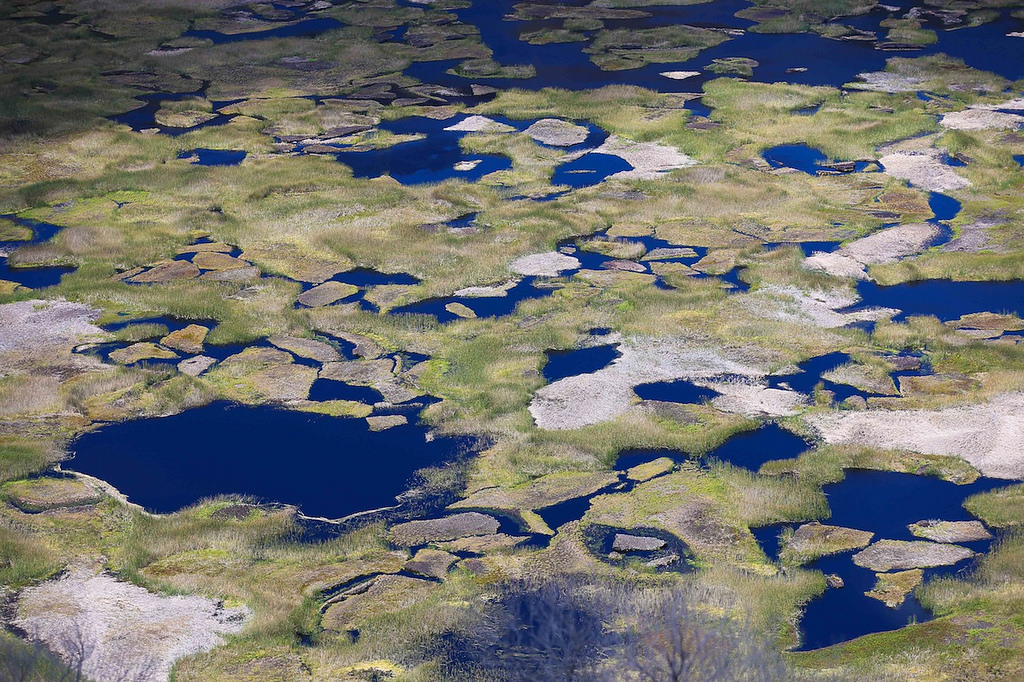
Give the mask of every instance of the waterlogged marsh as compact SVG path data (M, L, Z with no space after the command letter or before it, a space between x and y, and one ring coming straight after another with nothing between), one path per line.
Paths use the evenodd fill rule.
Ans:
M275 3L208 9L177 4L83 8L61 1L0 12L11 40L0 48L4 136L0 212L65 226L54 240L2 223L12 262L77 265L63 274L13 268L2 279L48 275L47 289L0 291L0 544L34 559L23 571L0 555L0 582L18 591L88 557L144 586L246 604L259 623L225 646L176 661L174 679L414 677L445 666L435 655L490 613L511 574L531 581L585 572L596 595L626 571L658 598L684 582L736 622L752 622L791 663L853 679L936 679L954 668L973 680L1020 668L1019 585L1012 545L967 542L984 556L925 571L923 588L899 604L905 571L879 581L848 552L797 565L776 538L812 520L875 532L875 540L913 541L908 522L937 538L945 521L967 521L961 500L992 485L1005 492L970 507L990 527L1019 522L1012 481L953 485L983 473L1024 479L1017 455L1021 355L1021 213L1019 64L1021 8L912 5L831 18L737 1L646 8L575 3ZM396 504L395 496L422 484L398 509L319 526L318 546L295 544L293 508L209 496L242 495L333 518ZM95 474L159 517L121 505L88 478L33 476L73 452L62 468ZM840 272L810 268L819 255L856 260Z

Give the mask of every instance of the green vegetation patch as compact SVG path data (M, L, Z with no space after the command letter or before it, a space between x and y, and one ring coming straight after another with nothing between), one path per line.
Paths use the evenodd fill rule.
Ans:
M1024 484L1018 484L970 496L964 502L964 507L973 515L981 519L989 526L1000 528L1016 527L1024 524Z
M93 485L80 480L72 478L39 477L9 482L0 487L0 492L12 504L25 512L36 513L54 509L92 505L101 500L103 496Z

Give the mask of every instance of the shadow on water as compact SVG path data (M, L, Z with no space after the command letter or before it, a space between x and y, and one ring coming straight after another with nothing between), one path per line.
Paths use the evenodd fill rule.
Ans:
M967 496L1006 485L1006 481L980 479L973 484L961 486L931 477L881 471L849 470L844 480L824 487L832 513L829 524L871 531L876 534L873 539L916 540L907 528L908 524L933 519L956 521L973 519L961 506ZM852 551L813 561L808 567L840 576L846 585L840 589L827 589L823 595L809 603L800 624L803 638L800 650L816 649L871 633L897 629L913 621L922 622L932 617L911 593L900 607L892 608L863 593L874 588L875 573L852 563ZM778 537L782 526L772 526L753 530L769 558L776 559L778 555ZM962 562L953 566L925 570L925 579L955 574L970 567L971 562ZM977 552L987 551L991 541L960 543Z
M333 276L331 280L350 284L361 287L387 285L414 285L420 283L419 279L409 274L403 273L385 273L368 268L356 268Z
M134 502L156 513L170 513L210 496L225 494L251 495L261 499L298 505L306 515L334 518L394 504L396 495L402 493L416 470L456 458L473 448L473 439L438 437L428 440L426 427L410 424L378 432L370 431L365 420L338 418L269 407L246 407L220 402L171 416L112 424L80 437L71 447L74 455L65 468L107 480Z

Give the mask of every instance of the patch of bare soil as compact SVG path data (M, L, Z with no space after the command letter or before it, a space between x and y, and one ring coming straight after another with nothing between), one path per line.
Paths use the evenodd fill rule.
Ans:
M808 416L806 421L816 429L827 443L851 443L889 449L902 449L927 454L957 456L966 460L986 476L1008 479L1024 479L1024 392L1004 393L985 403L934 410L875 410L821 413Z
M248 607L226 608L216 601L198 596L162 596L86 567L71 570L58 579L24 590L19 597L14 625L27 633L30 638L40 641L74 667L81 663L83 673L90 679L101 680L131 679L146 682L168 680L173 663L179 658L209 650L224 643L223 635L241 631L250 615Z
M767 373L750 359L730 359L718 349L696 347L680 339L635 338L624 341L619 348L621 355L608 366L595 372L564 378L539 389L528 407L539 428L555 430L575 429L613 419L627 412L637 400L632 388L640 384L681 379L692 380L722 378L728 375L757 379ZM740 405L744 400L758 398L751 405L757 404L762 396L741 396L737 388L729 407Z

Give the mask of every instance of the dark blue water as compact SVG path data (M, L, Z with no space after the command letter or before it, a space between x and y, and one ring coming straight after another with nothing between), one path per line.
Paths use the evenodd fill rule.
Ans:
M173 416L117 423L86 434L72 444L73 458L65 467L109 481L131 500L156 513L170 513L209 496L235 493L255 496L261 499L299 505L305 514L333 518L394 504L396 495L404 491L415 470L449 460L467 451L473 444L471 440L441 437L425 440L426 429L416 425L399 426L380 433L370 432L365 420L336 418L267 407L245 407L218 402Z
M925 519L968 520L972 518L962 507L963 500L970 495L1006 485L1005 481L981 479L970 485L960 486L935 478L890 472L854 470L848 471L844 481L824 487L833 514L827 523L875 532L875 539L915 540L906 525ZM829 574L836 573L846 582L843 589L827 589L824 595L809 603L800 624L803 639L800 650L816 649L871 633L897 629L914 620L920 623L932 617L911 594L900 608L893 609L863 594L875 585L875 577L872 571L856 566L852 561L853 551L819 559L808 566ZM780 526L754 531L766 553L777 557L777 539ZM925 570L925 579L953 574L970 566L972 562L962 562L954 566ZM987 551L989 541L962 544L976 551Z
M1024 154L1020 155L1014 155L1013 157L1015 161L1016 162L1023 167L1024 167Z
M207 39L218 45L245 41L284 38L314 36L343 26L342 22L336 19L327 17L306 18L293 24L260 31L230 34L209 30L187 30L181 36L201 39Z
M458 143L465 133L443 129L456 123L456 119L436 120L425 117L409 117L395 121L381 123L379 128L395 134L421 134L427 136L422 139L397 144L387 148L362 151L349 151L339 148L338 161L352 168L355 177L379 177L386 174L403 184L419 184L443 181L452 178L460 178L472 183L491 172L511 168L511 160L507 157L491 155L466 155ZM457 171L453 169L457 163L472 160L481 161L476 167L468 171Z
M537 278L527 276L501 297L456 297L432 298L390 310L394 314L413 314L430 315L436 318L439 323L448 323L462 318L448 311L445 307L451 303L459 303L471 309L478 318L489 318L505 316L514 312L519 303L525 300L540 298L552 295L556 288L540 286L536 286Z
M443 224L448 228L453 229L463 229L471 227L474 225L478 212L471 212L448 221Z
M694 404L702 403L719 395L717 391L707 388L698 386L686 380L678 380L674 381L666 381L639 385L633 388L635 394L643 400L650 400Z
M193 163L197 165L210 166L231 166L240 164L246 156L245 150L226 150L198 148L193 150L181 152L178 156L179 159L194 159Z
M816 175L821 171L828 171L824 166L830 160L820 151L805 144L789 144L776 146L763 151L763 158L774 168L788 167L796 169L811 175ZM857 161L854 169L859 172L869 165L865 162Z
M550 529L556 530L563 525L572 521L580 520L589 508L591 501L591 496L571 500L539 510L536 512Z
M756 59L760 63L755 72L758 80L840 85L853 79L859 71L882 69L886 55L865 45L824 39L812 34L778 36L750 33L731 38L718 46L704 50L695 58L686 62L655 64L625 71L601 71L582 50L586 44L576 43L533 46L519 40L520 31L525 30L522 22L503 21L504 15L511 11L515 0L502 0L498 2L474 3L474 7L456 11L461 21L478 26L484 44L493 50L495 61L502 64L533 64L538 75L527 79L472 79L498 87L591 89L615 83L624 83L664 92L699 92L705 81L719 77L709 72L681 81L671 80L660 75L662 71L683 70L700 71L716 58L742 56ZM606 25L621 28L637 28L679 24L726 26L737 28L748 28L752 22L734 17L734 13L750 5L740 0L727 0L703 5L641 8L654 16L644 19L607 21ZM406 73L428 83L458 83L461 79L445 73L456 61L414 63ZM806 73L788 74L786 69L798 66L809 67Z
M107 117L112 121L129 127L136 132L155 129L161 133L174 137L203 128L217 126L228 123L235 115L220 114L215 118L195 126L182 128L162 126L156 122L155 117L163 101L174 101L205 96L203 91L188 93L160 93L136 96L134 99L144 102L142 106L124 113ZM215 111L231 102L218 102L213 104Z
M899 308L902 312L892 319L899 321L909 316L933 315L944 321L956 319L967 314L984 311L1024 315L1024 281L1019 280L988 282L967 282L947 280L924 280L904 283L892 286L882 286L870 281L857 282L857 291L863 300L858 306L877 306Z
M454 178L475 182L490 173L511 168L511 158L492 155L464 155L457 142L459 134L447 132L420 140L402 143L389 148L358 152L343 152L338 155L338 161L352 168L354 177L361 178L371 178L389 175L402 184L409 185L441 182ZM481 161L471 171L455 171L453 167L458 162L471 159Z
M981 70L994 72L1012 81L1024 78L1024 39L1006 36L1010 32L1018 32L1024 29L1024 21L1010 17L1008 10L1001 10L1001 15L998 21L970 28L937 31L939 39L938 43L925 49L924 53L933 54L942 53L963 59L967 65Z
M617 156L591 152L584 155L575 160L560 165L554 171L551 181L553 186L565 185L575 189L598 184L611 175L616 173L634 169L629 163Z
M561 25L559 21L503 21L505 14L512 12L516 0L497 0L454 11L462 22L478 26L484 44L492 50L494 60L502 64L533 64L538 74L528 79L471 79L498 87L591 89L622 82L664 92L699 92L706 81L719 76L709 72L680 82L664 78L659 72L675 70L701 70L717 58L743 56L759 61L754 78L763 82L786 82L840 87L856 78L857 73L881 70L892 53L877 49L871 42L829 40L812 33L777 35L748 32L707 50L687 62L654 64L626 71L602 71L589 61L584 42L533 46L518 39L520 32ZM1007 32L1021 30L1023 24L1001 9L1000 20L979 27L948 30L936 25L938 42L912 54L946 54L963 59L969 66L997 73L1013 81L1024 76L1024 40L1005 36ZM739 0L694 5L641 8L654 16L642 19L605 21L606 27L639 28L677 24L747 28L753 24L732 15L750 5ZM426 82L454 85L468 81L445 73L457 60L415 63L405 73ZM887 11L875 11L859 17L845 17L839 22L875 32L883 39L886 32L878 23L890 16ZM789 73L793 67L806 67L805 72Z
M543 376L549 383L566 377L598 371L607 366L617 358L621 356L616 344L612 344L572 350L546 350L547 361L542 371Z
M341 400L360 402L371 406L386 399L381 394L371 387L351 385L343 382L326 379L318 379L312 385L309 396L310 400L318 401Z
M421 280L407 273L384 273L368 268L357 268L335 275L331 280L346 283L361 287L388 285L417 285Z
M766 461L795 458L812 447L808 442L772 422L768 422L753 430L740 433L731 437L721 445L706 454L705 459L718 461L757 472ZM663 457L667 457L677 462L691 461L693 456L679 450L650 450L645 449L620 452L614 466L617 471L625 471L635 466Z
M849 385L836 383L821 378L821 375L848 363L852 360L847 354L840 352L836 352L812 358L798 364L798 371L793 374L769 376L768 381L769 387L773 388L792 389L810 395L820 382L826 390L833 392L836 401L841 401L852 396L857 396L866 398L880 394L866 392Z
M929 222L940 221L946 221L953 220L959 213L962 207L961 202L950 196L936 192L929 192L928 205L935 217Z
M766 461L794 458L811 448L811 444L773 422L770 422L753 431L743 432L732 437L720 446L708 453L707 458L728 463L733 466L757 472Z
M48 266L12 267L7 256L0 256L0 280L12 281L29 288L38 289L53 286L59 283L63 275L74 271L75 267L63 266ZM62 227L48 223L21 218L11 215L0 216L32 231L31 240L23 241L0 242L0 247L4 252L23 246L40 244L48 241L60 231Z
M822 374L850 362L850 356L841 352L834 352L825 355L812 358L797 364L798 371L792 374L772 376L768 377L769 386L773 388L789 388L807 394L811 393L819 381Z
M460 119L437 120L426 117L408 117L402 119L380 123L379 128L395 134L413 134L426 135L421 139L397 144L383 149L363 150L346 150L344 146L339 146L336 158L342 163L351 167L355 177L377 177L387 174L403 184L411 185L458 179L474 182L490 173L511 168L511 159L503 156L483 154L467 154L458 143L467 132L444 130L458 123ZM609 175L632 167L618 157L590 154L555 169L555 176L566 181L553 183L580 187L598 183ZM589 123L576 121L588 129L588 136L582 143L562 148L570 152L599 146L607 137L607 133ZM500 117L493 119L522 133L536 120L513 120ZM479 161L471 170L456 171L454 167L458 162ZM576 174L573 169L584 171Z
M650 462L663 457L667 457L676 462L690 461L693 459L684 452L676 450L663 450L641 449L639 450L629 450L619 453L615 461L614 467L617 471L624 472L633 467Z

